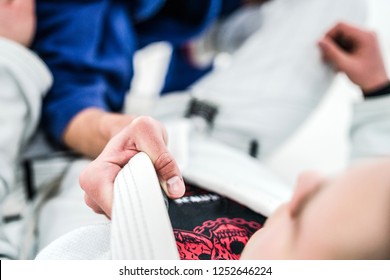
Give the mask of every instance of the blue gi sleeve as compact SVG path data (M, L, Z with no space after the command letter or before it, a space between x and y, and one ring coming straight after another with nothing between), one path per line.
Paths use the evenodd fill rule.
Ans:
M86 108L95 107L111 111L117 111L121 110L126 91L128 90L133 72L132 59L137 44L129 14L130 10L118 1L100 0L67 1L39 0L37 4L37 14L38 18L37 35L33 47L45 62L53 74L54 80L53 86L43 103L42 124L49 136L61 144L64 130L75 115Z
M213 69L212 63L209 65L197 65L193 60L192 55L187 45L188 41L186 41L182 44L173 44L172 54L167 73L162 90L162 94L186 89L187 88ZM241 0L203 1L186 1L184 6L177 3L173 0L171 5L175 5L178 16L192 14L198 16L191 18L185 18L188 24L194 24L194 20L202 19L202 24L197 23L197 26L202 26L198 33L194 33L189 38L191 39L197 36L201 36L201 32L212 24L216 19L229 15L236 10L242 5L243 1ZM205 11L209 11L206 14Z
M241 0L201 0L197 1L161 0L141 0L137 1L123 0L37 0L37 14L38 18L37 33L33 48L46 63L53 74L54 80L53 87L43 101L42 124L49 137L61 144L64 131L73 117L86 108L96 107L109 111L120 111L123 107L125 95L129 88L133 73L133 58L135 51L153 42L166 41L172 44L175 50L167 80L171 89L183 89L208 70L199 72L189 64L180 48L185 42L198 35L224 11L222 2L235 3ZM229 10L236 6L230 5ZM184 79L178 78L179 73Z

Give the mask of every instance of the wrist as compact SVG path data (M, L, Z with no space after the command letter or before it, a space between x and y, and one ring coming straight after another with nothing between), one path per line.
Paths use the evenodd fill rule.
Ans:
M368 95L369 93L377 91L379 89L380 89L385 86L389 83L389 79L386 73L384 72L372 77L371 78L371 79L364 84L361 84L360 86L364 95Z
M387 82L381 86L375 89L376 90L367 91L363 91L364 98L368 99L369 98L377 97L381 96L388 95L390 94L390 82L388 79Z
M133 121L134 117L133 117L129 115L114 113L107 112L103 112L103 114L100 118L99 120L99 124L98 128L101 135L107 142L125 127Z
M63 137L63 140L66 146L77 152L81 153L83 155L93 158L97 156L105 145L106 141L102 135L99 130L99 125L103 116L104 116L105 112L100 109L96 108L88 108L76 114L70 122L65 130Z

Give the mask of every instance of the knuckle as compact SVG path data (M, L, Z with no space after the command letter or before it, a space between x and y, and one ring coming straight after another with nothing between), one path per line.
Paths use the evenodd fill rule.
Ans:
M85 195L84 198L84 200L87 206L92 209L95 213L99 214L103 214L103 213L102 209L98 206L97 205L88 195Z
M174 159L168 152L164 152L159 156L155 162L155 166L157 171L161 176L165 177L169 177L175 175L176 171L176 163Z
M376 38L376 33L373 31L368 31L368 36L372 38Z
M104 214L105 213L102 209L98 207L95 207L91 209L97 214Z
M82 172L79 177L79 184L81 188L85 191L86 191L88 185L86 177L87 175L85 170L83 171Z
M84 201L87 206L93 209L95 205L92 201L90 197L86 194L84 196Z
M141 129L146 127L153 126L155 124L155 120L152 117L148 116L141 116L136 118L135 118L132 123L132 126L135 128L141 128Z
M342 22L338 22L336 25L336 28L342 28L346 26L346 23L344 21L340 21Z
M374 31L367 31L366 35L369 40L376 40L377 38L377 33Z
M131 134L134 134L136 138L137 137L141 137L141 135L148 135L148 136L156 134L159 130L158 131L159 124L156 120L151 117L147 116L140 116L133 120L129 127Z
M93 185L93 179L95 178L92 174L93 166L93 162L83 170L82 171L79 176L79 184L82 189L86 192L90 192Z

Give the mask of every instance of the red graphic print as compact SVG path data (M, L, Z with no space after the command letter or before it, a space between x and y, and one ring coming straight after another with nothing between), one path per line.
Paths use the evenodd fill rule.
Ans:
M182 260L200 260L204 259L221 260L234 260L239 259L241 253L248 240L253 233L261 227L260 223L252 222L248 222L243 219L238 218L232 219L224 218L220 218L214 221L205 221L202 226L196 227L193 232L175 229L174 232L180 257Z

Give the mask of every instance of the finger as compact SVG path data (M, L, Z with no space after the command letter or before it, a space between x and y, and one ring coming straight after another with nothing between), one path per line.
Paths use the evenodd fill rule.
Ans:
M94 211L99 208L109 217L111 217L112 206L113 192L113 183L115 179L115 175L111 175L119 173L111 169L116 168L116 165L108 166L97 163L96 160L86 167L86 168L81 174L79 178L80 186L86 193L91 201L89 201ZM96 174L101 174L97 177ZM121 168L117 167L119 170Z
M170 198L177 198L182 196L185 191L185 185L179 168L175 160L166 147L166 132L163 126L151 118L141 118L134 121L134 131L137 138L136 143L139 143L138 148L140 151L144 151L150 158L154 166L159 177L162 188Z
M296 217L301 210L302 210L306 203L309 199L315 192L319 190L319 188L325 185L326 181L325 177L321 174L315 171L306 171L299 175L294 193L292 198L288 205L289 205L290 213L292 217Z
M358 27L344 22L341 22L337 24L325 34L331 38L335 38L341 34L347 37L352 38L359 39L363 36L366 31Z
M336 44L331 38L327 37L325 37L318 43L324 57L326 61L332 64L340 70L344 70L344 65L346 65L348 61L348 53L347 53L339 47Z
M161 151L157 159L153 161L155 168L160 180L160 184L166 193L170 198L178 198L183 196L185 192L185 185L179 169L176 162L171 154L167 151Z
M153 163L154 166L159 178L162 187L166 193L170 198L177 198L182 197L185 191L185 187L183 179L179 168L174 158L171 154L166 147L165 141L161 138L150 139L149 145L145 145L145 147L141 150L147 153Z
M100 214L105 214L104 212L97 203L86 194L84 196L84 200L87 206L92 209L95 213Z

